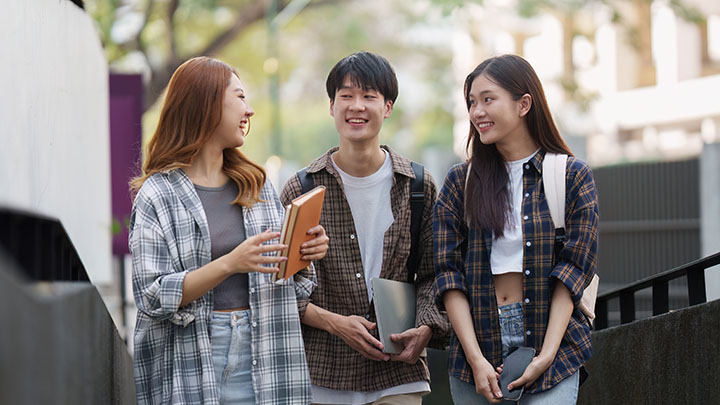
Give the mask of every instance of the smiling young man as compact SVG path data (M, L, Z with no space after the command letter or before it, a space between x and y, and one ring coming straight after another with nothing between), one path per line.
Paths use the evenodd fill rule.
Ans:
M425 170L423 183L424 199L420 228L419 246L422 257L416 271L415 285L417 293L416 327L391 337L405 347L400 354L387 355L378 337L375 312L372 303L371 279L377 277L402 281L408 281L407 265L411 247L410 185L416 177L409 161L379 142L379 134L385 119L390 116L399 90L395 73L385 58L369 52L358 52L343 59L334 66L327 79L326 87L330 102L330 112L339 135L339 146L331 149L308 166L306 172L314 185L325 185L326 193L321 222L331 240L329 251L324 259L314 263L319 284L307 301L298 302L311 378L314 404L421 404L423 394L429 393L429 373L424 350L426 346L442 347L449 333L449 322L436 306L432 287L434 276L432 253L432 209L436 196L436 187L430 174ZM285 185L280 198L285 204L302 193L301 181L296 174Z

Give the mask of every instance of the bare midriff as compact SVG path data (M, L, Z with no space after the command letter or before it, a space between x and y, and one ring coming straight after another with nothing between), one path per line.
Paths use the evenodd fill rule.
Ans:
M500 306L520 302L523 298L523 277L521 272L512 272L493 276L496 296L497 300L497 305Z
M240 307L240 308L222 309L214 309L215 312L228 312L241 311L251 309L248 307Z

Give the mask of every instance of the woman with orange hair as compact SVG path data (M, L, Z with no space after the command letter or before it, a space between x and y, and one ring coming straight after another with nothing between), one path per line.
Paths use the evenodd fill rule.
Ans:
M134 369L138 404L217 404L221 403L306 404L310 402L310 385L297 307L297 298L307 298L315 287L315 277L311 267L284 283L271 283L271 274L277 271L277 264L287 259L276 254L286 246L273 242L280 234L269 229L279 229L283 216L283 208L262 167L248 159L238 148L244 144L253 111L246 100L245 91L235 70L223 62L205 57L189 59L177 69L170 81L156 132L149 144L141 176L132 181L131 188L136 192L130 223L130 247L133 259L133 289L138 312L134 337ZM328 239L323 228L319 226L307 231L316 237L305 243L301 250L306 260L318 260L326 255Z

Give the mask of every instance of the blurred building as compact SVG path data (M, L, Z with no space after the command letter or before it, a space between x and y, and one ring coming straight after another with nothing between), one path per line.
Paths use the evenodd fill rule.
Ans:
M720 141L720 103L714 102L709 95L720 91L720 2L713 0L686 0L682 2L636 0L632 1L588 2L583 7L559 6L553 9L539 8L535 16L527 18L518 16L517 3L511 0L489 0L482 6L466 6L455 15L460 22L454 41L454 67L458 89L472 68L487 57L505 53L517 53L529 60L542 79L555 118L574 151L595 166L643 160L675 160L699 155L703 144ZM455 136L459 145L467 133L467 114L462 98L458 95Z

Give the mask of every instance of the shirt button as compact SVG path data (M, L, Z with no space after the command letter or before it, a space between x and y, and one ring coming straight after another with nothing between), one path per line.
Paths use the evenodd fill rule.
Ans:
M526 335L530 336L531 335L531 331L529 330L527 330L526 333Z
M365 318L369 320L370 318L370 314L365 314Z
M525 197L529 197L530 194L529 193L525 193L524 197L525 195Z
M356 278L358 278L358 279L362 277L362 274L360 273L356 273Z
M531 246L531 242L529 241L527 241L526 244L526 246L530 247Z
M531 299L527 298L524 300L526 304L530 302L530 300Z
M251 288L250 291L251 295L253 293L255 293L255 289L253 288Z
M529 276L530 275L530 271L531 270L527 269L525 270L525 274Z
M529 218L526 214L523 218L524 220L528 220Z
M351 240L354 240L355 239L355 235L353 234L351 234L350 237Z
M530 165L528 164L526 164L525 167L526 170L529 170L530 169Z
M252 322L252 326L254 329L257 325L257 323L256 322Z
M257 361L255 360L253 360L252 363L253 366L257 365Z

